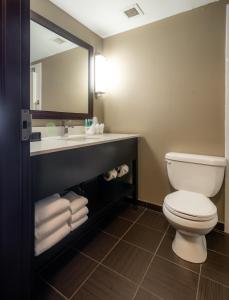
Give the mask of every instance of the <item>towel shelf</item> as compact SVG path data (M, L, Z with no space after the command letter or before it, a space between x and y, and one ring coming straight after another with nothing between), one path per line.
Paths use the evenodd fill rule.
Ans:
M86 223L85 223L65 237L64 239L59 242L51 248L37 257L34 257L34 263L35 269L39 269L49 261L53 257L57 255L65 246L67 244L74 240L74 241L79 240L86 234L100 224L102 221L113 213L114 213L113 208L117 206L121 201L124 197L131 196L133 192L133 185L128 183L120 182L110 182L102 186L98 194L93 197L93 199L89 198L88 208L89 206L89 217ZM101 193L104 196L100 197Z

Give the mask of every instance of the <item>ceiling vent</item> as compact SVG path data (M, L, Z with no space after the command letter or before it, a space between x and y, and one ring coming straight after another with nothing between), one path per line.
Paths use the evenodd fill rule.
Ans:
M58 44L60 45L66 42L65 41L65 40L58 37L53 40L53 41Z
M129 18L135 17L139 15L143 15L144 13L140 6L137 3L129 7L124 10L124 14Z

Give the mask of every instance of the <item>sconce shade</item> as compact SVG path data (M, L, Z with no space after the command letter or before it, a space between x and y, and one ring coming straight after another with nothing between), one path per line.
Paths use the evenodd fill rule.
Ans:
M107 64L106 59L103 55L99 54L95 56L95 93L98 95L104 94L106 92L106 88Z

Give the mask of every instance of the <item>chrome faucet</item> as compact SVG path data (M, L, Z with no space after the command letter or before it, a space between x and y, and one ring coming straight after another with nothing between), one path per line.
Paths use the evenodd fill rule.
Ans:
M71 125L71 121L69 120L65 120L64 123L64 137L68 137L69 133L69 128Z

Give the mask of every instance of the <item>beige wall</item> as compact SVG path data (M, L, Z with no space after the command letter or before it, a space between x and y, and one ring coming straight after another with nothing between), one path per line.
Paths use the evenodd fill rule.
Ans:
M103 40L97 35L84 26L73 18L57 7L48 0L30 0L30 6L32 10L39 14L48 19L59 26L70 32L91 45L95 48L95 53L100 53L103 49ZM103 112L102 99L94 99L94 114L98 116L100 120L103 120ZM33 126L38 126L45 125L51 121L39 120L33 120ZM53 120L55 124L59 125L60 123Z
M88 113L88 50L81 47L79 47L54 55L50 56L34 63L42 63L42 110L49 111L84 113Z
M105 39L104 44L104 54L110 62L113 78L110 83L109 89L104 101L104 109L105 123L111 132L136 132L142 135L139 147L140 156L139 169L140 199L149 202L162 205L164 196L171 190L167 177L164 160L165 153L169 151L216 155L224 155L224 73L225 57L224 53L225 45L225 5L221 2L199 8L192 11L174 16L158 22ZM222 190L215 200L219 210L220 220L223 220L224 194Z

